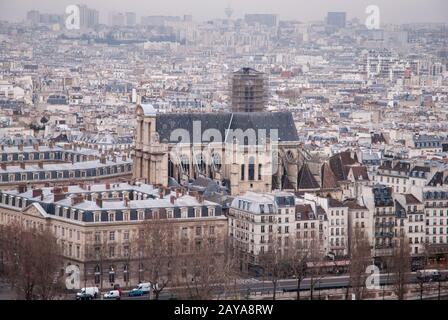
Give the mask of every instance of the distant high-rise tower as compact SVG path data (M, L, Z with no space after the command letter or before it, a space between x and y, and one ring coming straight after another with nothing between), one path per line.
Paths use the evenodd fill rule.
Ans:
M277 24L277 15L275 14L245 14L244 19L247 24L252 26L256 24L264 25L270 27L275 27Z
M250 68L245 67L233 73L231 79L231 101L232 105L231 108L233 112L260 112L265 110L268 94L268 86L266 74Z
M230 19L233 13L233 9L232 9L229 4L225 9L225 14L228 20L229 19Z
M33 25L38 24L40 21L40 12L36 10L32 10L27 12L27 21L28 21Z
M346 12L328 12L327 15L327 25L336 27L341 28L345 28L346 24Z
M126 12L125 14L126 26L130 27L135 26L137 21L136 14L137 13L131 12Z
M98 10L92 9L88 7L85 5L78 5L78 7L80 11L80 24L82 28L93 28L99 24L99 14Z

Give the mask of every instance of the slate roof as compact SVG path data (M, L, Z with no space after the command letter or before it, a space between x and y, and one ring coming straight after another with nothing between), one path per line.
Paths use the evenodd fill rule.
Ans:
M330 167L339 182L340 181L347 180L347 177L348 171L345 167L349 165L353 165L358 163L358 160L356 154L354 154L354 158L351 157L351 153L349 151L345 151L343 152L342 152L332 156L329 161Z
M321 170L321 185L323 189L329 189L338 188L339 186L336 177L331 169L329 164L327 163L329 162L326 162L322 165Z
M413 194L405 194L404 197L405 195L406 204L421 204L421 200L420 202Z
M320 187L318 183L312 174L307 163L305 162L300 170L298 174L298 180L297 184L299 190L304 189L319 189Z
M228 130L235 130L240 129L244 132L248 129L253 129L257 135L256 143L258 143L258 130L262 129L266 130L266 137L271 137L270 131L275 129L278 130L278 135L279 141L297 141L299 140L291 112L254 112L246 113L243 112L239 113L199 113L195 114L187 113L175 113L157 114L156 121L156 130L158 134L161 142L170 142L170 136L175 129L183 129L189 133L190 143L193 139L193 123L196 121L200 122L201 138L205 130L218 130L222 140L227 141L228 137ZM241 145L245 141L239 141ZM173 143L178 141L171 141Z
M367 169L365 166L353 166L349 168L351 169L355 180L359 181L360 180L369 180Z

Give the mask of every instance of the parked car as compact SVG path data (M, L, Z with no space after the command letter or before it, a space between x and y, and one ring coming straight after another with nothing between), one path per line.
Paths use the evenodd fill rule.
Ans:
M120 291L118 290L112 290L104 294L104 299L111 299L120 300L121 296Z
M129 297L138 296L143 296L144 294L144 293L141 289L137 288L135 288L131 290L128 294Z
M148 294L150 293L152 288L152 284L149 282L145 283L139 283L137 287L137 289L140 289L144 294Z
M76 298L76 300L93 300L94 298L91 294L85 293L77 293Z
M436 281L440 279L441 278L441 274L439 270L433 269L424 269L426 270L421 270L417 271L417 279L422 280L428 281L429 280Z
M82 288L76 295L76 299L81 300L79 299L84 298L84 300L89 296L90 296L94 299L98 297L99 291L97 287L85 287L87 288Z

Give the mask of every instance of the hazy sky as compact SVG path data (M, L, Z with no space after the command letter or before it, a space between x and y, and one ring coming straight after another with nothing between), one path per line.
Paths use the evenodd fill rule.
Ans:
M230 5L234 10L233 18L241 17L246 13L277 13L281 19L296 19L302 21L322 20L328 11L347 11L348 19L359 17L363 22L366 16L365 11L366 7L372 4L377 5L380 9L382 23L433 22L443 22L448 23L448 0L123 0L0 0L0 20L20 21L24 19L28 10L37 9L46 13L63 13L68 4L85 4L100 11L100 22L107 23L108 11L129 11L136 12L139 18L143 15L175 15L192 14L194 20L204 20L214 18L224 18L224 8Z

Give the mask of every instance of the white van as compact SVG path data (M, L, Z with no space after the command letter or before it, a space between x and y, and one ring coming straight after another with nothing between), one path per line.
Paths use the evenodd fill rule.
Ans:
M152 288L152 284L149 282L145 283L142 283L138 284L137 289L139 289L145 294L146 294L150 293Z
M97 287L88 287L84 288L80 288L82 289L76 294L77 299L87 298L88 297L97 298L99 291Z
M112 290L110 291L105 294L104 295L104 299L114 299L119 300L121 298L120 293L120 291L118 290Z

